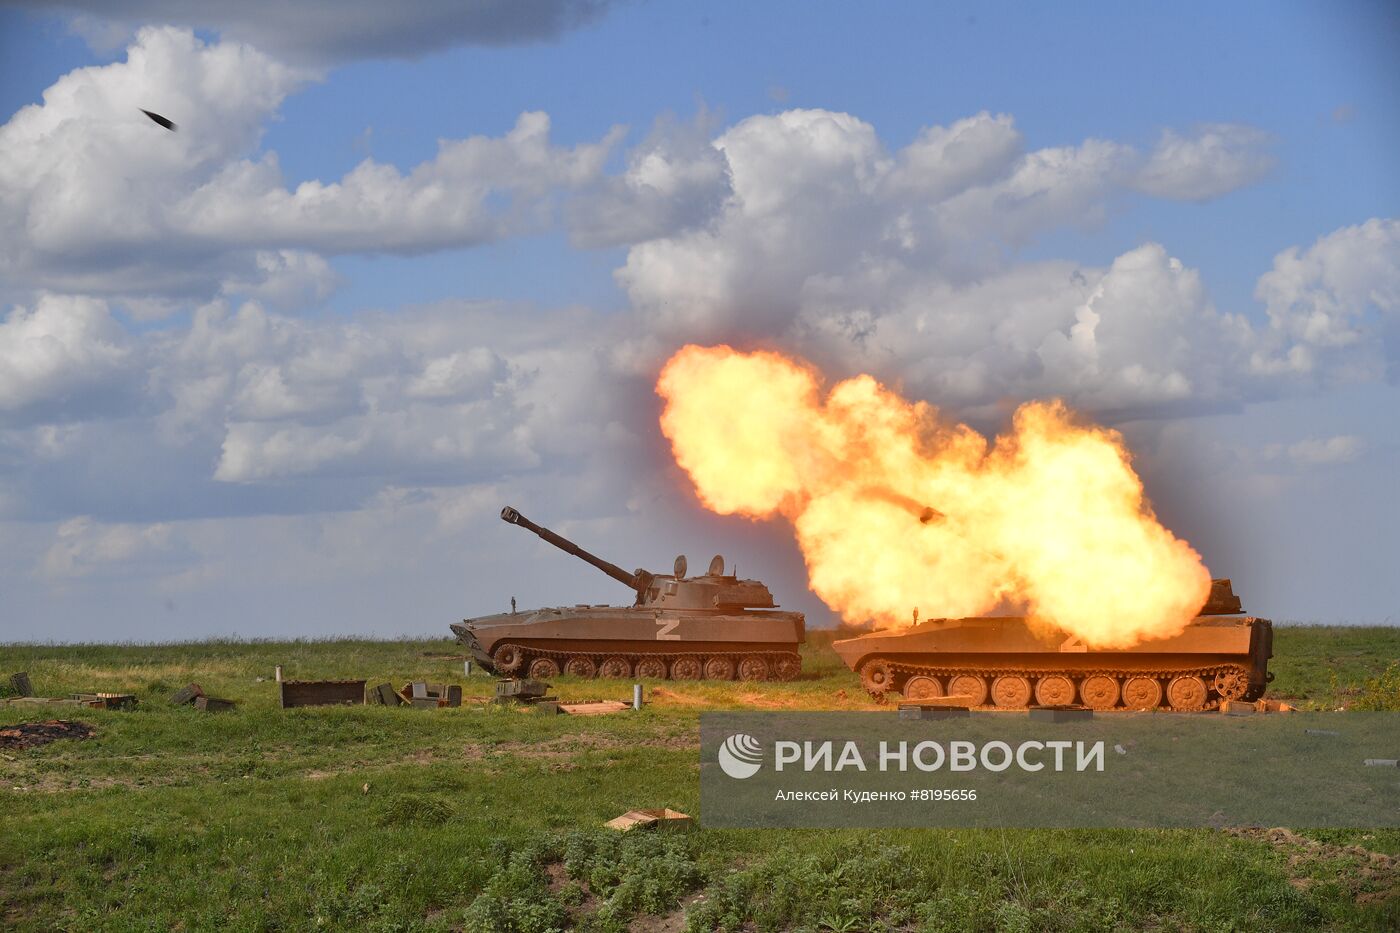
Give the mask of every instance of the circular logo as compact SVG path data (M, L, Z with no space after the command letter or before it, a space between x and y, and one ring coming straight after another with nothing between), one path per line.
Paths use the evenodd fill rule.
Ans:
M728 737L718 751L718 761L723 772L728 776L735 779L746 779L757 773L761 766L762 756L762 747L760 742L749 734L737 733Z

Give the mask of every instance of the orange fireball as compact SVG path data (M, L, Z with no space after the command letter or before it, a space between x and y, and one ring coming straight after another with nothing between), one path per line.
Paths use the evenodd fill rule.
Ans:
M908 624L916 607L923 618L973 616L1010 604L1021 606L1031 619L1077 636L1091 648L1117 648L1181 632L1207 598L1211 579L1198 554L1156 520L1118 432L1080 422L1061 401L1024 403L1014 414L1011 431L992 442L966 425L948 423L926 402L910 402L866 375L842 381L824 393L820 374L807 363L772 352L689 345L672 356L660 374L656 390L665 401L660 426L703 504L714 512L760 519L780 515L792 522L814 593L849 622L891 627Z

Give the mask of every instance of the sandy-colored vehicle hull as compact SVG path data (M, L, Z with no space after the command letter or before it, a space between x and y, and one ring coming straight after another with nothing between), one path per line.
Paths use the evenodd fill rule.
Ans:
M451 627L479 662L498 673L545 679L559 675L688 679L793 679L800 671L798 648L805 636L802 614L783 612L700 615L694 613L660 612L622 607L573 607L481 617Z
M1181 634L1117 650L1092 650L1062 634L1039 632L1021 618L1006 617L935 620L898 631L879 632L834 642L833 648L849 667L860 674L865 688L878 699L897 692L907 700L1008 708L1080 704L1097 709L1211 709L1224 700L1253 700L1262 696L1270 679L1266 664L1272 655L1272 626L1269 620L1237 615L1239 602L1231 596L1233 612L1198 616ZM1217 588L1229 593L1229 581L1217 581ZM1205 609L1221 608L1214 599Z

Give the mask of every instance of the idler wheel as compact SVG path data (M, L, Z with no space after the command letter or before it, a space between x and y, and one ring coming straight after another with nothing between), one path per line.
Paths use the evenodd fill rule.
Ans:
M599 668L600 677L617 679L629 677L632 670L632 666L627 659L619 656L614 656L604 659Z
M1205 706L1208 693L1205 682L1198 676L1188 675L1173 678L1167 687L1167 698L1172 708L1178 710L1197 710Z
M746 681L761 681L769 679L769 666L767 660L760 656L753 655L743 658L740 663L738 671L740 679Z
M535 658L530 664L528 671L530 679L543 680L549 680L558 676L560 672L559 664L553 659L546 657Z
M666 665L662 659L646 657L638 660L635 666L635 673L638 678L651 679L664 679L666 675Z
M893 687L894 678L891 666L885 659L875 658L865 663L860 670L863 685L870 694L877 696L882 696Z
M901 692L904 698L909 701L916 702L927 701L942 698L944 694L943 687L937 679L931 676L923 675L916 675L907 680Z
M734 664L732 660L726 657L713 657L706 661L704 667L704 675L706 679L715 680L732 680L734 675Z
M524 653L519 646L512 644L498 646L493 654L493 665L498 673L509 674L516 672L522 667L524 660Z
M565 661L564 672L571 676L587 679L594 677L597 671L597 666L593 660L586 656L571 656Z
M699 659L686 657L677 659L672 663L670 674L673 680L699 680L703 674L703 669Z
M1248 679L1244 671L1237 669L1218 672L1214 678L1214 689L1224 700L1238 700L1244 697L1249 687Z
M1024 675L1001 675L992 682L991 695L996 706L1004 708L1018 708L1028 706L1032 693L1031 684Z
M1161 705L1162 697L1162 690L1160 682L1156 678L1145 676L1132 676L1122 686L1122 699L1126 708L1139 710L1154 709Z
M1084 704L1095 710L1108 710L1113 708L1118 702L1120 691L1117 680L1111 676L1099 674L1088 677L1080 685L1080 695Z
M983 705L987 702L988 688L986 680L982 676L971 674L960 674L949 679L947 695L951 697L968 697L967 706L974 707Z
M1075 697L1075 686L1070 678L1062 675L1052 674L1038 678L1035 688L1035 697L1038 704L1044 706L1063 706L1073 704Z
M797 679L801 672L801 661L800 656L793 654L780 656L773 665L775 678L782 681L791 681Z

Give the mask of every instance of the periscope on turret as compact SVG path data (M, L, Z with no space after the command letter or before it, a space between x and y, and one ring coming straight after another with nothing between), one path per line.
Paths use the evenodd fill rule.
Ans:
M805 618L801 612L780 611L768 587L758 580L742 580L726 572L723 557L716 555L703 575L688 576L685 556L676 557L671 574L660 574L639 568L630 572L594 554L507 506L501 512L502 521L525 529L563 551L586 562L634 592L631 606L589 605L538 609L465 619L451 627L458 639L486 668L505 676L524 676L546 680L562 673L582 677L734 680L791 680L801 672L800 644L805 641Z

